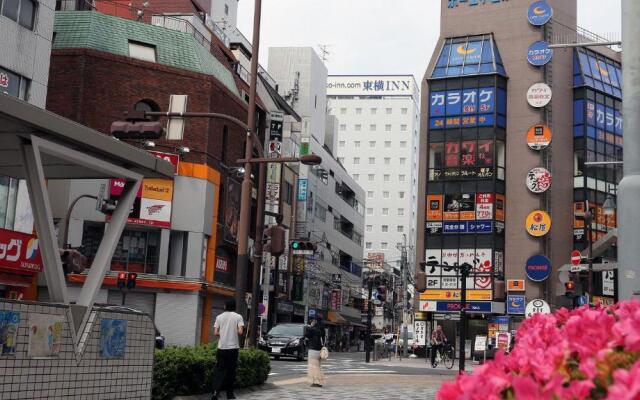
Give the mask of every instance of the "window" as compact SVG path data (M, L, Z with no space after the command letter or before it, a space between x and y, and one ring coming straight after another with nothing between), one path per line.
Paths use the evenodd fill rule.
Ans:
M353 174L353 179L356 181L360 180L359 179L359 174Z
M339 129L341 131L346 131L346 124L340 124Z
M375 179L375 174L368 174L368 181L374 181Z
M358 115L362 114L362 108L356 108L355 111L356 111L356 115Z
M381 249L384 250L388 249L388 243L386 242L381 242Z
M382 225L381 227L381 231L384 232L388 232L388 227L389 229L388 225Z
M368 208L366 209L366 213L368 216L372 216L373 214L373 208Z
M371 124L370 127L370 131L376 131L376 126L375 124Z
M359 148L361 143L360 141L354 141L354 147Z
M15 212L17 200L19 181L16 179L0 176L0 228L12 230L14 229L15 216Z
M388 115L392 114L392 108L386 108L386 114Z
M389 191L383 191L383 198L389 198L390 194Z
M365 248L368 249L372 249L372 242L366 242L365 244Z
M400 148L406 148L407 146L407 142L405 141L400 141Z
M386 124L385 126L385 130L386 132L390 132L392 128L392 125L390 124Z
M406 179L406 175L404 174L400 174L399 173L398 178L400 182L404 182Z
M384 147L387 148L391 148L391 141L385 141L384 143Z
M360 158L358 157L354 157L353 160L353 164L359 164L360 162Z
M404 226L402 225L398 225L397 228L397 232L401 233L404 232Z
M370 148L374 148L376 145L376 141L369 141L369 144Z
M375 164L375 158L373 157L369 157L368 159L368 163L371 164Z
M368 232L372 232L373 228L373 226L371 225L366 225L366 231Z
M0 2L0 6L2 9L2 15L12 20L17 22L22 26L33 31L34 25L36 4L31 0L5 0Z
M391 158L387 157L384 158L384 163L385 165L389 165L391 160Z
M398 197L402 199L403 198L405 197L405 192L403 191L399 191L398 193Z
M384 174L383 177L384 182L389 182L390 180L390 174Z
M361 131L362 127L361 124L356 124L355 127L355 131Z
M401 113L402 115L406 115L408 113L408 109L406 108L401 108Z
M345 141L339 141L339 147L345 147L346 143Z
M373 198L374 196L374 192L372 191L367 191L367 198Z
M407 125L405 124L401 124L400 129L402 132L406 132L407 130Z
M404 208L398 208L397 211L397 215L400 216L404 216Z
M377 113L377 108L371 108L370 111L371 115L376 115Z
M389 215L389 209L387 208L382 208L382 215Z
M290 183L285 181L283 187L282 197L284 202L289 205L291 205L293 201L293 185Z
M405 157L401 157L399 160L400 165L405 165L406 163L406 159Z
M2 85L0 88L0 93L4 93L18 98L23 100L27 100L27 89L29 84L29 80L21 76L10 71L0 67L0 77L2 81ZM2 4L2 0L0 0L0 5Z
M133 41L129 41L129 57L138 59L146 61L156 62L156 49L154 45L147 44Z
M340 114L345 115L347 111L347 108L341 108L340 110Z
M326 220L327 209L319 204L317 203L316 202L315 211L315 216L322 221L325 222Z

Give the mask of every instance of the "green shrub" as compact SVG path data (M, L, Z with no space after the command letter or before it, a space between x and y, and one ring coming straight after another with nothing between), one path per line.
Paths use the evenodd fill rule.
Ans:
M154 400L172 399L174 396L199 394L211 392L211 386L216 360L216 345L207 345L197 347L169 346L162 350L156 350L153 371L153 384L152 395ZM265 382L270 371L270 360L267 354L261 350L251 349L240 349L238 367L235 386L239 388L261 384Z

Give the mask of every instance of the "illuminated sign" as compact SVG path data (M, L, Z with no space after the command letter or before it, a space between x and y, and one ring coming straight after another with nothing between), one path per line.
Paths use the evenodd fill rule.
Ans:
M545 107L551 101L552 97L552 90L547 84L543 83L536 83L529 87L527 94L527 103L533 107L538 108Z
M466 263L473 266L473 271L478 274L494 272L492 249L427 249L425 252L425 260L428 262L434 262L444 267L427 266L426 272L427 284L427 290L443 290L460 289L461 279L460 273L447 266L454 266ZM492 289L493 277L486 275L477 275L479 276L468 277L466 283L468 290L487 290Z
M550 145L552 137L552 132L546 125L542 124L538 124L533 126L529 128L526 139L528 147L534 150L538 151L544 149Z
M39 245L39 241L36 236L10 230L0 229L0 267L2 268L26 272L43 272L43 265Z
M540 237L545 235L550 232L551 226L551 217L545 211L537 210L533 211L527 216L525 224L526 229L529 234L536 237Z
M553 50L549 47L549 43L542 41L537 41L530 45L527 52L527 59L529 63L535 66L543 66L550 62L553 56Z
M550 276L552 269L551 261L546 257L542 255L534 255L527 260L525 266L525 270L528 278L533 281L538 282L544 281Z
M420 300L448 300L459 301L461 298L461 290L427 290L420 294ZM488 301L492 300L492 290L466 290L466 299L469 301Z
M467 4L470 6L476 6L481 4L483 5L489 3L494 4L509 1L507 0L448 0L448 8L453 8L458 7L458 6L463 4Z
M507 280L507 291L511 292L516 291L525 291L525 280L523 279L511 279Z
M412 96L418 93L418 89L413 76L328 76L327 81L327 96L350 96L354 95L377 96Z
M536 167L529 171L526 177L526 185L529 190L534 193L542 193L546 191L551 187L552 179L551 173L547 169L540 167Z
M430 155L434 160L443 160L443 162L434 162L433 168L430 169L430 180L435 181L445 179L455 179L460 178L464 179L475 178L490 178L494 176L494 162L496 145L492 139L476 140L433 143L430 146Z
M540 26L544 25L550 21L553 15L553 10L551 6L545 1L536 1L530 5L527 15L528 20L530 24L536 26Z
M526 300L524 295L514 295L508 294L507 299L506 306L508 314L521 314L519 315L525 314L525 304Z
M504 90L490 87L442 91L436 91L430 93L429 124L429 129L442 129L483 126L494 126L495 120L495 111L502 116L506 115L506 94ZM504 127L506 121L502 118L498 118L498 126Z

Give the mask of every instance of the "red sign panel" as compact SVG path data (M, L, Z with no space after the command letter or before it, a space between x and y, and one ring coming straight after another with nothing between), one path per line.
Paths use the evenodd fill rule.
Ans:
M581 260L581 255L580 251L576 250L573 250L571 254L571 261L572 265L576 266L580 264Z
M174 173L177 174L178 172L179 157L177 154L167 153L155 151L149 151L149 152L157 157L169 162L174 166Z
M23 272L43 272L43 266L39 246L39 242L36 236L8 230L0 229L0 267Z
M216 259L215 270L224 273L228 273L229 271L228 261L226 259L222 258L218 258Z

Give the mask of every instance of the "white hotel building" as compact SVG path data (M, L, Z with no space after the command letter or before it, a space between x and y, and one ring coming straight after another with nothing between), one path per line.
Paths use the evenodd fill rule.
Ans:
M328 113L338 119L337 157L350 174L366 191L364 246L363 258L367 258L374 253L383 253L387 262L396 268L401 257L399 246L403 244L405 235L408 248L408 259L410 263L414 252L417 224L417 160L419 145L419 90L413 76L409 75L381 76L329 76L327 85Z

